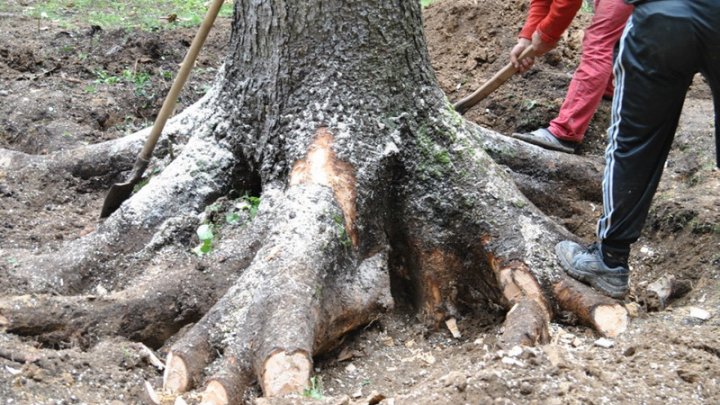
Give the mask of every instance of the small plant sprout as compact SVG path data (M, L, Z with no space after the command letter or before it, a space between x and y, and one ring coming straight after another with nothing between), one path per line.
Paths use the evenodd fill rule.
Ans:
M241 219L241 217L239 213L235 212L228 212L225 217L226 223L230 225L234 225L239 223Z
M132 193L136 193L149 183L150 179L161 172L160 168L153 168L148 175L142 178L134 187Z
M251 220L256 216L258 211L261 200L260 197L245 195L241 198L241 202L242 203L238 204L238 208L247 211L249 215Z
M120 77L115 76L103 70L97 70L95 73L97 78L95 81L95 83L112 85L116 84L120 82Z
M126 69L121 74L124 81L128 83L133 84L135 89L135 94L139 96L145 95L145 89L149 84L151 78L149 73L145 72L138 72L134 70Z
M209 205L205 208L205 212L208 213L213 213L218 212L222 209L222 205L217 203L214 203Z
M213 247L212 243L215 236L211 224L202 224L197 229L196 233L201 243L193 249L193 252L197 254L198 256L202 256L211 252Z
M225 215L225 222L230 225L235 225L244 221L242 212L246 212L250 221L257 215L261 199L258 197L243 195L234 206L234 210L228 211Z
M97 85L93 84L91 85L86 85L83 89L84 92L91 94L97 93Z
M322 380L314 376L310 380L310 387L306 388L303 392L303 396L309 398L319 400L323 399L323 391Z
M333 221L335 222L338 234L339 239L342 245L348 248L352 243L346 230L345 225L344 218L340 215L335 214L333 217Z
M132 193L136 193L148 184L150 178L148 177L143 177L139 182L134 185Z

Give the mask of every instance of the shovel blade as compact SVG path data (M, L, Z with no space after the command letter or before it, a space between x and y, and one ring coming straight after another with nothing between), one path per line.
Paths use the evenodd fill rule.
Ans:
M134 189L136 182L131 181L124 183L117 183L112 185L104 201L101 213L100 218L105 218L109 216L120 207L122 203L130 197Z

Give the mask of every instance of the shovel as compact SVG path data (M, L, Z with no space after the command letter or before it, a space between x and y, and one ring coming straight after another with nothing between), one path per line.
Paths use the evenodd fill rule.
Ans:
M100 217L105 218L112 214L132 193L136 184L141 180L142 176L148 165L157 142L168 119L174 110L179 93L185 84L199 52L203 45L224 1L225 0L214 0L210 6L206 15L183 61L179 71L165 99L143 148L137 158L129 177L125 182L112 185L104 201Z
M509 63L498 72L489 80L471 94L462 99L453 105L454 109L461 114L463 114L497 89L518 71L518 69L514 67L512 63ZM522 59L532 55L534 50L532 46L527 46L518 59Z

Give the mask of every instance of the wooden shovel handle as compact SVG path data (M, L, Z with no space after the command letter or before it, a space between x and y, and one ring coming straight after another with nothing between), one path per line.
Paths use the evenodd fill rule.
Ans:
M166 97L141 152L138 156L138 160L149 161L154 149L168 119L175 108L178 96L188 78L199 52L202 47L215 20L225 0L214 0L210 6L206 15L183 61L180 69Z
M512 63L509 63L499 71L489 80L471 94L454 104L455 110L462 114L492 93L516 73L518 69L514 67ZM533 46L528 46L521 54L518 59L522 59L533 55L534 51Z

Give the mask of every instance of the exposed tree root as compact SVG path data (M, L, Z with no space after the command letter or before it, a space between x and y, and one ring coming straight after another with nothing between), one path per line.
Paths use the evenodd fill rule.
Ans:
M224 293L238 274L250 264L267 231L267 218L261 213L252 224L227 230L215 250L215 261L203 271L196 270L197 259L179 254L164 255L162 251L155 251L156 258L141 274L133 277L131 287L104 295L86 295L64 296L36 295L12 296L0 299L0 318L4 319L2 327L12 333L35 336L42 342L54 346L69 343L89 346L99 337L118 335L156 347L160 346L183 326L201 318ZM267 203L271 204L274 197L272 193L267 192Z
M75 176L87 179L94 176L115 175L132 167L136 154L150 130L146 129L124 137L100 143L68 150L63 150L45 155L33 155L0 148L0 170L17 172L13 176L61 173L69 173Z
M256 381L267 397L300 391L308 385L314 356L332 349L346 332L371 321L379 312L391 307L388 252L381 237L365 245L368 219L359 216L356 169L339 159L333 148L333 135L323 127L318 128L306 156L293 164L286 182L264 184L262 218L258 238L243 236L220 244L215 257L223 257L221 279L176 265L167 282L157 286L147 283L103 297L16 296L0 301L0 312L7 320L11 332L38 336L48 342L76 342L87 344L98 335L119 334L156 347L186 324L196 321L170 348L164 378L164 389L177 393L205 385L204 402L215 404L243 402ZM501 344L505 346L542 344L548 341L548 324L552 316L552 285L562 278L552 250L553 243L570 235L545 216L518 191L509 175L480 150L470 132L459 130L455 134L471 156L449 155L457 164L427 168L431 162L406 161L397 190L398 199L389 205L400 214L387 220L389 242L393 244L393 276L412 284L412 300L428 322L436 327L461 315L465 307L501 303L508 309ZM95 232L77 242L81 252L51 259L57 267L51 277L31 284L31 291L62 279L63 293L84 287L88 277L102 275L97 263L115 252L126 258L167 245L162 224L191 217L243 177L245 166L237 161L236 152L210 135L190 139L182 155L129 200ZM212 292L184 301L190 287ZM550 162L547 171L559 178ZM234 251L233 240L244 247ZM429 193L427 183L439 188ZM134 243L119 243L131 236ZM603 309L592 311L605 317ZM110 249L122 245L120 253Z
M532 299L523 296L508 312L503 327L503 333L498 342L502 348L508 349L518 345L523 346L535 346L545 344L549 342L550 338L548 326L549 322L547 310Z
M222 350L223 358L215 362L205 398L226 398L231 404L239 401L256 374L266 396L299 391L307 385L312 367L312 355L332 348L343 334L369 321L382 309L391 306L385 254L381 252L356 266L353 251L345 242L344 227L334 219L343 214L334 203L334 196L328 188L310 184L299 184L288 189L286 202L273 210L287 219L276 224L251 266L240 276L237 282L203 319L174 344L170 352L165 377L165 388L174 392L181 392L200 383L203 369L210 363L217 350Z
M129 135L120 138L99 143L67 150L62 150L45 155L33 155L0 148L0 171L15 172L14 176L23 175L32 175L60 173L70 173L74 176L86 179L99 176L114 176L131 168L150 131L151 126ZM212 97L213 93L209 94L168 121L163 132L163 140L158 145L155 156L164 156L168 151L167 137L171 137L179 140L186 139L209 118L200 114L206 114L201 107ZM182 149L182 145L174 145L174 152L179 153Z
M110 217L98 226L96 231L82 238L66 243L61 253L46 254L28 258L26 262L22 261L8 271L7 288L17 291L66 293L81 291L89 277L98 278L112 276L97 270L119 254L127 254L139 251L151 238L160 224L173 217L195 214L224 192L239 175L236 160L230 152L214 140L194 137L186 147L186 151L161 173L150 180L150 184L137 192Z
M604 165L602 160L548 150L489 130L468 122L468 130L477 134L481 146L493 159L497 163L509 167L513 172L513 178L522 192L532 200L551 201L561 199L570 201L579 200L602 202L601 187ZM545 203L537 205L545 207ZM545 198L534 197L541 195Z
M66 242L60 252L44 253L35 256L19 255L22 259L10 267L4 261L0 266L7 268L0 278L0 285L4 290L19 293L38 293L49 292L61 294L82 292L90 280L115 280L113 259L127 260L127 255L140 251L152 237L159 226L173 217L195 215L211 201L226 192L230 186L241 184L247 179L245 163L238 159L228 145L216 139L214 122L221 120L222 111L206 111L200 107L214 95L210 94L171 120L165 132L192 136L180 155L150 181L151 185L140 189L113 215L98 226L96 231L76 240ZM33 156L0 149L0 177L7 175L21 183L24 176L46 174L51 177L68 170L79 177L91 177L131 167L149 128L121 139L46 156ZM128 160L127 167L116 168L113 159ZM13 169L12 174L2 172Z
M410 250L419 262L414 266L419 269L416 284L420 285L422 309L437 321L453 315L458 292L454 285L460 278L456 269L464 267L459 263L475 263L475 272L484 273L477 267L477 263L488 263L497 281L497 286L509 310L500 344L507 346L519 344L533 345L547 342L549 338L548 325L554 314L549 300L555 301L553 286L564 277L550 248L558 241L573 237L530 204L503 173L497 170L487 155L477 151L473 159L465 159L465 169L474 175L449 175L444 185L434 184L442 190L432 193L445 196L443 201L432 201L425 190L409 197L412 212L407 218L424 218L442 225L407 231L412 235L432 235L432 243L443 248L430 249L427 241ZM472 140L494 155L495 159L507 164L519 173L530 173L543 184L551 184L565 186L574 185L573 198L598 198L601 165L583 158L548 151L482 129L482 137L473 136ZM590 324L604 334L618 334L624 327L620 318L615 324L607 320ZM608 307L599 308L598 315L604 318L615 316L621 318L623 306L615 306L612 310L622 309L619 313L611 315ZM425 203L443 206L443 218L432 219L436 209L421 207ZM587 288L577 296L594 302L596 293ZM469 198L480 203L465 207L461 205ZM542 192L546 194L558 193L548 187ZM491 291L485 291L485 297L493 298ZM464 132L457 131L456 136L461 140ZM479 279L488 280L487 273Z
M561 308L574 314L585 324L591 326L602 335L608 337L616 337L626 330L628 323L628 314L626 308L614 300L596 292L591 288L570 278L566 277L555 285L555 291L556 299Z
M494 260L493 264L504 298L510 303L511 307L507 314L504 324L504 331L500 341L501 346L508 348L518 345L534 346L540 344L546 344L549 340L549 323L552 317L552 313L546 298L539 284L530 272L522 263L514 262L504 265Z
M549 219L524 197L512 180L480 147L511 150L518 141L495 135L495 144L478 136L474 127L453 128L452 118L444 123L434 123L440 135L450 133L456 138L454 145L464 145L460 153L452 153L446 166L431 162L421 161L407 169L412 180L400 180L401 184L413 185L399 194L403 196L401 204L408 204L399 220L404 228L397 234L389 235L395 250L403 256L395 270L398 277L413 286L413 301L429 323L436 326L448 318L457 317L463 302L501 302L509 310L501 343L510 346L518 344L532 345L546 343L549 337L548 323L552 318L553 284L563 277L551 247L558 241L573 236ZM563 166L561 156L520 145L518 153L527 153L525 170L536 165L549 178L562 180L563 176L557 168ZM433 190L424 189L421 179L430 177ZM573 162L581 166L595 167L579 158ZM537 164L529 162L535 155L542 156ZM438 142L436 148L451 147Z
M0 313L8 319L6 329L11 333L34 336L40 341L49 345L78 345L87 347L102 336L121 335L157 348L184 325L200 318L217 299L223 288L222 275L213 273L209 274L196 271L189 271L185 266L172 269L149 269L156 279L139 286L105 296L58 296L36 295L15 296L0 300Z

